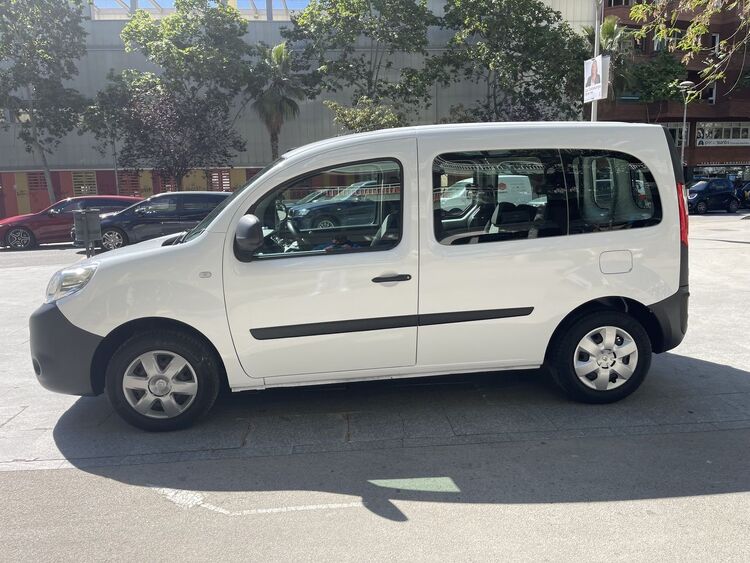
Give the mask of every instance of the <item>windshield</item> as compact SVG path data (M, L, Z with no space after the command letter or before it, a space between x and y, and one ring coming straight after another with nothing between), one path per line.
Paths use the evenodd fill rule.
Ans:
M699 181L693 185L688 189L691 191L701 191L705 189L708 185L708 182L704 181Z
M244 186L235 190L233 194L225 199L217 206L199 223L185 234L179 242L185 242L193 239L203 233L214 220L235 198L262 179L267 173L283 161L285 157L281 157L268 165L259 172Z

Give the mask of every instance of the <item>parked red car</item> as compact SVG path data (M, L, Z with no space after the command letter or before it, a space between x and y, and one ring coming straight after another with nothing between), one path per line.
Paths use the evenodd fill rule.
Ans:
M116 196L83 196L64 199L37 213L20 215L0 220L0 246L6 246L19 250L28 249L42 243L70 242L70 232L74 222L74 211L90 208L100 209L104 213L118 211L142 200L138 197Z

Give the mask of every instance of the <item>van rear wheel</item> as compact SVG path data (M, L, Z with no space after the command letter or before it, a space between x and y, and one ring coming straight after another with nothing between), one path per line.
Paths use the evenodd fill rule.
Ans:
M556 383L574 400L590 403L611 403L627 397L641 385L650 367L652 349L649 337L642 325L632 317L619 311L603 311L585 315L574 322L565 330L560 332L549 353L549 366Z
M203 341L189 334L173 330L154 330L137 334L126 341L115 352L107 367L105 378L106 390L110 402L119 415L132 425L147 431L167 431L187 428L209 411L216 399L220 388L220 368L213 352Z

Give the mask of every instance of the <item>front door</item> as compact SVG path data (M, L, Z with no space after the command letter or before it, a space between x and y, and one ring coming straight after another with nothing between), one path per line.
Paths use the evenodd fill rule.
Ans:
M264 244L248 262L240 261L228 245L225 251L224 277L226 306L234 343L245 371L252 377L265 378L288 376L289 381L306 379L329 380L340 378L344 372L403 367L415 365L418 271L417 248L417 180L414 153L416 140L410 139L389 144L388 150L377 151L375 146L351 156L363 158L337 163L335 156L317 159L318 171L283 182L249 204L249 212L260 218L266 235ZM387 202L390 213L377 225L351 225L344 208L333 227L316 228L308 223L290 221L289 208L316 190L324 190L328 198L344 197L351 185L368 180L368 197Z
M78 199L62 201L52 207L47 213L47 215L35 230L35 234L39 242L69 242L71 229L74 223L74 212L81 209L82 200Z

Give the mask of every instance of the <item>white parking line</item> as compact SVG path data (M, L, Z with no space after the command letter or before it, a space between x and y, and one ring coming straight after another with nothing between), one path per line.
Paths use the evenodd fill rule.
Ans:
M195 491L166 488L153 488L156 492L162 495L170 501L183 509L189 509L198 507L227 516L250 516L255 515L306 511L329 510L347 508L360 508L364 506L361 501L346 503L332 503L309 505L304 505L264 508L250 509L235 511L231 511L219 506L206 502L204 495Z

